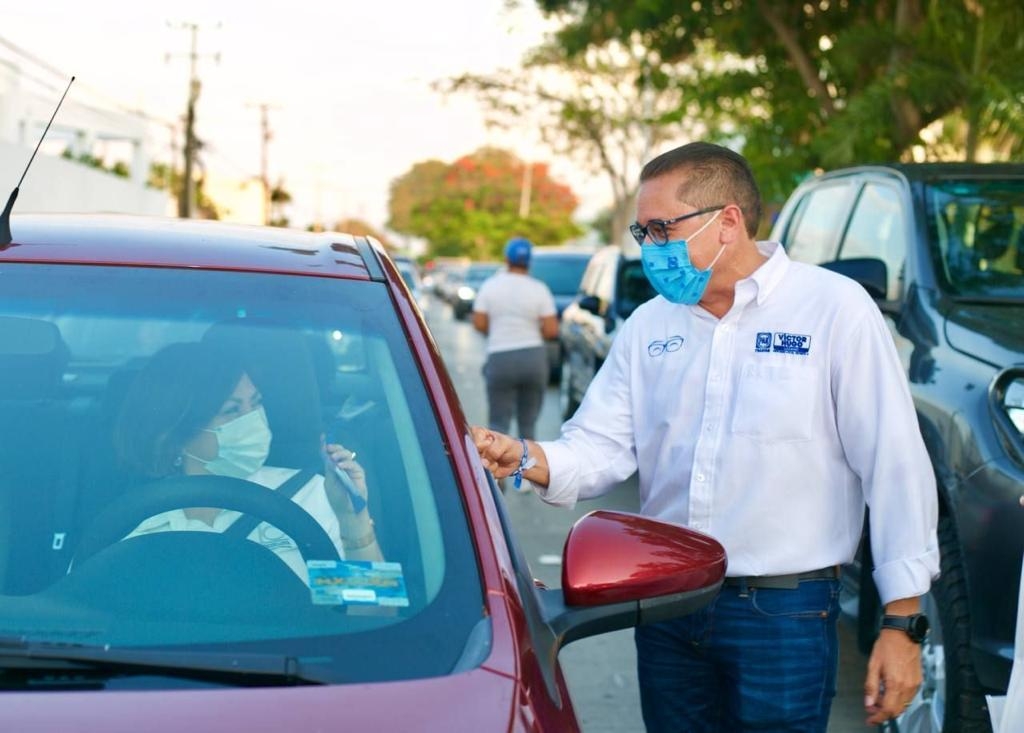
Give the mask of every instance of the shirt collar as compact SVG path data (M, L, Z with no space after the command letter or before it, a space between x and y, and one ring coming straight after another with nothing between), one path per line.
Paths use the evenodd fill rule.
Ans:
M789 267L790 261L783 247L778 242L766 241L758 241L756 244L760 253L769 258L750 275L737 283L737 291L751 287L755 288L757 304L761 307L781 281Z

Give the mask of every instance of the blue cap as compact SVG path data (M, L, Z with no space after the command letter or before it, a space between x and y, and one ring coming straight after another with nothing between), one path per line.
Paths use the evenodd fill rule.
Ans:
M505 250L505 256L506 260L510 265L522 267L528 266L531 257L532 245L528 239L520 237L509 239L506 245Z

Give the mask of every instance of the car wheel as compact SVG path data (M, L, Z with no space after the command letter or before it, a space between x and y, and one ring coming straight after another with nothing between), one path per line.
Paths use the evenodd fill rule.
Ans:
M562 363L561 372L559 380L559 408L563 419L567 420L573 416L579 406L579 402L575 396L572 384L572 371L568 358L564 358Z
M932 628L922 646L923 681L920 689L905 712L897 718L895 730L905 733L938 733L943 730L967 733L992 733L983 691L975 673L970 657L970 637L966 578L953 525L949 517L940 517L938 528L941 558L941 576L933 583L931 591L922 600L922 610L930 617Z

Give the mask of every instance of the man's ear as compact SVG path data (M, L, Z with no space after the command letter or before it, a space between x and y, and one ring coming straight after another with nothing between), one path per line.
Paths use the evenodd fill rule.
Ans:
M729 204L720 212L719 219L721 223L720 230L720 240L723 245L732 244L743 239L746 235L745 220L741 209L736 204Z

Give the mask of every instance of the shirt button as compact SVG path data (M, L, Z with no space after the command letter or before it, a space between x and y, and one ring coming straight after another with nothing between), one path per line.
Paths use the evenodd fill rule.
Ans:
M714 427L713 424L708 424L704 427L705 432L709 433L712 432Z
M718 372L713 372L711 375L711 380L714 381L719 381L721 378L721 374Z
M704 473L698 473L696 476L697 481L700 482L704 482L706 477Z

